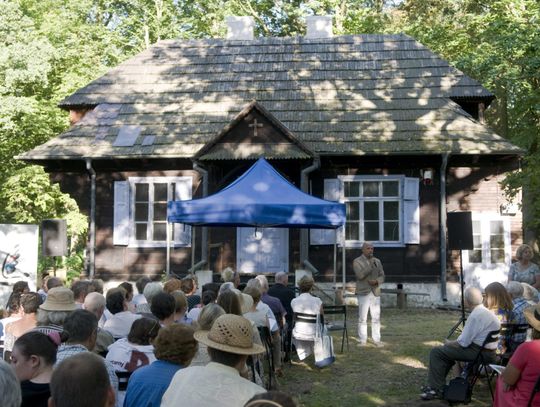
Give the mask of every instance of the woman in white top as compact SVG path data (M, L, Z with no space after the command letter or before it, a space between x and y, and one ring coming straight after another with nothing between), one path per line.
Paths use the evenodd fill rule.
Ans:
M261 297L261 291L254 287L245 287L244 294L250 295L253 300L253 304L248 312L243 314L243 316L254 323L258 327L265 327L270 329L270 324L266 312L262 310L257 310L257 305L260 301Z
M314 283L313 278L306 275L300 279L299 284L300 295L291 301L291 306L294 313L301 313L315 315L323 313L323 305L321 299L310 294ZM292 332L293 340L300 360L304 359L313 353L313 347L316 324L300 321L296 321Z

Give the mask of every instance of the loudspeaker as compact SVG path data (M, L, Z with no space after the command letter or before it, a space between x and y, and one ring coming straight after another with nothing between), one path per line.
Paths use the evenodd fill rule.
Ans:
M471 212L451 212L447 214L448 247L449 249L456 250L473 250L473 240L472 221Z
M61 219L48 219L41 222L42 235L42 252L43 256L63 256L67 255L67 225L65 220Z

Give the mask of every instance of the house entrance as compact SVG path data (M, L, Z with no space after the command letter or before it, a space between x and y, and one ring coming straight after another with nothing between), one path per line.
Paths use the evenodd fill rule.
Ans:
M254 273L288 271L288 249L289 231L285 228L237 228L237 269L243 273Z

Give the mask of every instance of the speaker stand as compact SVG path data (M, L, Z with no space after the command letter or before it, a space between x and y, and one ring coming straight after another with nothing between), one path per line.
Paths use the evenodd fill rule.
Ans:
M451 329L448 334L447 339L448 339L456 332L461 332L465 325L466 319L465 311L464 290L464 286L465 286L463 269L462 254L462 250L459 251L460 255L460 283L461 305L461 314L462 314L460 318L457 322Z

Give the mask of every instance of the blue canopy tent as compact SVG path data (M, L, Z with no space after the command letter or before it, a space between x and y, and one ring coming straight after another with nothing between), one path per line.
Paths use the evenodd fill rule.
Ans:
M336 229L345 224L345 205L337 202L329 201L314 197L301 191L289 182L270 165L264 158L260 158L254 165L235 181L219 192L203 198L183 201L168 201L167 218L169 223L181 223L198 226L262 227L283 228L309 228Z

